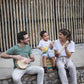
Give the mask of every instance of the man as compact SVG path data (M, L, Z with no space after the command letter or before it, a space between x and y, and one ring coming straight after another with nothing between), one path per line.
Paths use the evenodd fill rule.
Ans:
M3 52L0 56L0 57L5 58L13 58L14 64L14 70L12 74L12 79L13 77L14 84L22 84L21 79L21 78L25 73L30 74L37 74L37 84L43 84L44 73L44 69L42 67L38 66L31 66L31 64L30 63L34 61L34 56L32 54L31 49L29 45L29 39L28 34L24 31L21 32L17 34L17 38L18 44L12 47L5 52ZM15 63L16 60L23 60L24 58L24 57L28 58L24 61L26 65L27 64L30 66L27 66L24 70L17 68L16 64Z

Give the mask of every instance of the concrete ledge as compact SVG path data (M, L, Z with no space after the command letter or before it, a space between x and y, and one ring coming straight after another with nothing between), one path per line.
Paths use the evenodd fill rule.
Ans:
M72 59L73 61L76 66L77 72L77 78L78 84L84 84L84 53L83 55L84 49L84 44L77 44L76 47L76 52L72 54ZM0 58L0 84L12 84L11 74L13 70L13 60L11 59L6 59ZM57 74L57 71L53 71L55 72L51 72L46 74L45 73L44 84L57 84L55 83L60 84L60 82L59 78ZM22 78L22 80L23 84L36 84L36 75L30 76L32 75L24 75ZM40 59L39 61L41 53L39 49L32 49L32 52L35 57L35 62L32 63L32 65L35 65L40 66ZM53 80L52 78L53 76Z

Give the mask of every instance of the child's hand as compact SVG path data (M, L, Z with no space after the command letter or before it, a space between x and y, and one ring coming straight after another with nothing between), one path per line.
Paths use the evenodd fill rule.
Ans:
M50 43L50 49L53 49L53 43Z
M51 41L50 45L50 49L53 49L53 45L55 41L53 41L55 40Z
M44 52L45 52L45 48L42 48L41 51Z

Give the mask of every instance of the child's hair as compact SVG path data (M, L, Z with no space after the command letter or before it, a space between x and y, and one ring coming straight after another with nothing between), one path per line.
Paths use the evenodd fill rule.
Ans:
M40 36L43 37L44 33L48 33L47 32L43 30L43 31L40 32Z

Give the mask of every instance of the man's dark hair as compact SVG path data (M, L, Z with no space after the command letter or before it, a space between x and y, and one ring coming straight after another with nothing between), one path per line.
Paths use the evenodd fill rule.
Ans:
M59 32L60 32L65 36L67 36L67 40L70 41L72 40L72 36L70 31L67 29L60 29Z
M27 31L22 31L17 34L17 40L19 44L20 42L20 40L24 40L24 35L28 34L25 32Z
M40 32L40 36L43 37L44 33L48 33L47 32L43 30L43 31Z

